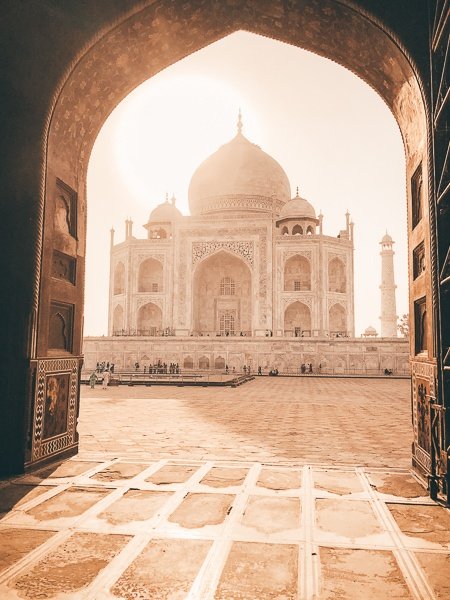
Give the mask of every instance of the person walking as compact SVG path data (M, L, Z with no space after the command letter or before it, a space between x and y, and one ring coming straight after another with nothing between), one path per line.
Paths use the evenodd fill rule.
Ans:
M90 387L92 389L96 388L95 387L95 383L97 382L97 376L94 370L91 375L89 379Z
M103 375L102 384L102 389L104 389L106 390L110 380L110 372L108 371L104 371Z

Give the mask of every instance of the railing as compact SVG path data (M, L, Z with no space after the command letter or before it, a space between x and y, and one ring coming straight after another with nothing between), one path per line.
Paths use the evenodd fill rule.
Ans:
M114 330L112 336L123 336L132 337L136 336L157 337L166 337L175 336L174 329L170 328L159 329L155 327L156 328L142 329L128 329Z

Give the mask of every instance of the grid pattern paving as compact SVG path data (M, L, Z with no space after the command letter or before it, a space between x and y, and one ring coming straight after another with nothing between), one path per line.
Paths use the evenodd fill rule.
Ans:
M450 561L450 516L447 510L431 502L420 485L407 470L340 466L276 464L239 461L205 461L166 459L148 462L119 457L105 461L103 453L86 453L82 457L1 483L0 508L4 513L0 523L0 598L5 599L65 598L188 599L354 599L409 598L420 600L450 597L450 583L445 571Z

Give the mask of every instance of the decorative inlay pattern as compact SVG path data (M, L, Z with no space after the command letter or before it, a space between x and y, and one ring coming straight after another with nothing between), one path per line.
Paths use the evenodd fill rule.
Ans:
M328 262L329 262L335 258L337 258L341 260L346 266L347 264L347 255L342 253L328 252Z
M78 365L79 361L76 357L66 359L42 359L37 362L37 379L34 406L31 460L36 461L56 453L73 445L76 440L76 408L78 393ZM63 432L44 440L44 432L46 428L45 419L56 416L63 403L67 403L67 421ZM60 394L53 397L54 389L50 390L49 380L67 376L69 383L67 390L60 390Z
M208 256L220 250L226 250L236 254L243 259L253 268L254 264L254 245L252 241L204 241L200 242L192 242L192 264L194 265Z
M139 296L136 300L136 310L139 310L139 308L149 303L152 303L163 309L164 303L164 299L159 296L155 295L146 295L144 296Z
M297 250L295 251L285 251L283 254L283 261L285 262L290 258L294 256L302 256L306 258L311 262L312 252L308 250Z
M296 295L285 297L282 300L283 305L283 309L284 309L289 305L297 301L306 305L307 305L311 310L313 301L313 296L311 295L304 295L300 292Z

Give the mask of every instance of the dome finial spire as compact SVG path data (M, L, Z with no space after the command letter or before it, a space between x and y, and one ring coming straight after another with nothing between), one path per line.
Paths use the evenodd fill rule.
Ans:
M242 120L242 116L241 109L240 107L238 113L238 117L237 126L238 134L241 134L242 132L243 125Z
M296 190L296 197L299 197L299 188L297 185Z

